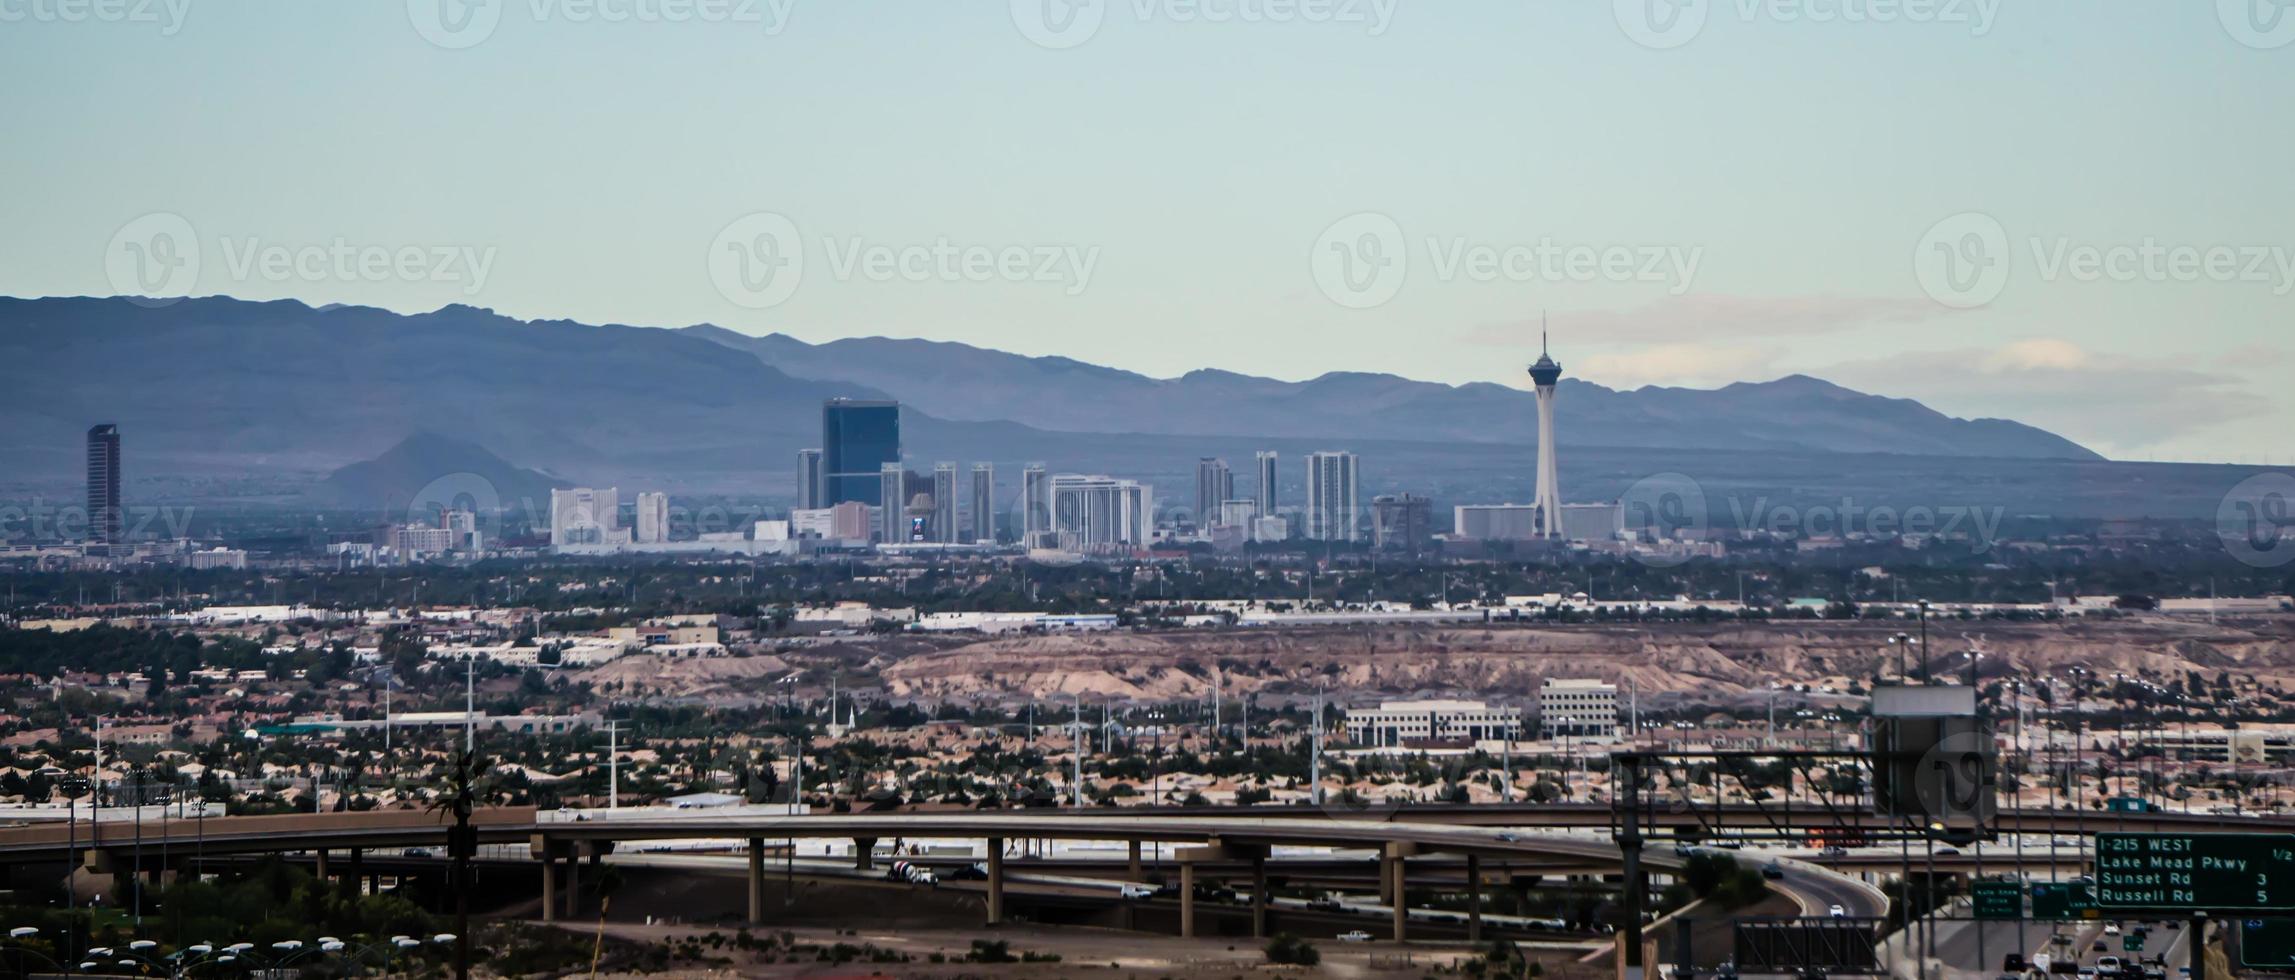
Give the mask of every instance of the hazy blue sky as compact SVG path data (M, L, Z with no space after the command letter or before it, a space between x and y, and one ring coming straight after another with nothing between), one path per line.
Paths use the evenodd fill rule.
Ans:
M2294 8L2275 0L2129 2L1610 0L1208 0L1185 2L702 0L277 2L0 0L0 114L0 293L105 294L133 288L364 303L411 311L462 301L518 315L673 326L702 321L817 340L864 334L923 337L1078 358L1166 376L1206 366L1293 379L1346 370L1522 384L1543 309L1570 374L1613 386L1716 384L1805 372L1960 415L2017 417L2125 458L2285 461L2292 452L2295 302Z

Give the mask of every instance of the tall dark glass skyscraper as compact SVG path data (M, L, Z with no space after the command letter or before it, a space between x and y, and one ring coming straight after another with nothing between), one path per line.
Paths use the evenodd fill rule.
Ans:
M847 502L877 504L883 499L880 475L884 464L900 461L899 406L897 402L832 399L824 403L821 463L823 494L818 506L830 507Z
M118 427L114 424L99 424L88 430L86 438L87 514L89 522L89 544L112 546L122 543L123 529L121 506L121 451Z

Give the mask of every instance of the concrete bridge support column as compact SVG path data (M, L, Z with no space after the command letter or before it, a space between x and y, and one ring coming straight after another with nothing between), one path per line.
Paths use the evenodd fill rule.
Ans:
M571 920L577 916L580 906L580 858L578 850L568 847L564 858L566 866L565 917Z
M1407 859L1418 852L1415 845L1397 842L1387 844L1384 854L1386 867L1383 877L1390 880L1392 898L1389 902L1392 918L1392 941L1399 943L1407 940Z
M541 863L543 876L541 910L542 920L547 923L556 921L558 905L557 895L559 888L558 878L559 870L556 856L546 845L542 851Z
M1142 875L1142 841L1134 840L1129 842L1128 849L1128 876L1131 881L1138 882Z
M1393 905L1396 900L1393 890L1393 879L1391 859L1383 854L1373 859L1377 866L1377 876L1380 904Z
M1479 855L1469 854L1466 857L1466 870L1468 913L1468 942L1479 942L1481 938L1483 883L1481 872Z
M1181 877L1180 890L1180 935L1183 939L1195 937L1195 919L1196 883L1195 866L1193 862L1183 860L1180 864Z
M348 851L349 881L354 897L365 894L366 880L363 874L363 849L353 848Z
M986 894L986 916L988 925L999 925L1003 922L1004 888L1003 857L1005 839L992 837L986 841Z
M1252 901L1253 938L1265 938L1268 934L1268 913L1269 901L1266 870L1266 854L1254 853L1251 860L1253 896Z
M322 847L314 852L314 877L321 886L329 885L330 881L328 851Z
M855 869L865 871L873 868L873 849L877 842L877 838L854 838L854 849Z
M748 922L753 926L762 924L765 904L764 841L759 838L748 838L747 843L747 876Z

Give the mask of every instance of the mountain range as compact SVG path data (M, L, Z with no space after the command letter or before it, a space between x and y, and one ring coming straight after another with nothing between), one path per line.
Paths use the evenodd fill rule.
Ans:
M123 426L130 478L214 485L259 478L329 499L369 499L464 454L487 453L531 488L570 482L771 497L790 493L795 450L818 444L819 404L828 397L899 398L912 468L943 459L1117 473L1161 482L1167 498L1191 482L1195 457L1225 454L1247 478L1252 450L1352 449L1364 454L1364 494L1407 487L1448 502L1524 498L1534 444L1532 395L1496 384L1443 385L1382 374L1337 373L1295 383L1212 369L1166 380L1060 357L1032 357L952 343L864 337L811 345L784 335L750 336L708 325L674 329L513 318L462 305L419 314L211 296L151 307L126 298L0 298L0 359L9 378L0 415L0 491L76 484L84 429L99 420ZM1800 375L1715 389L1650 388L1620 391L1565 376L1557 397L1566 493L1599 500L1640 476L1676 469L1720 482L1819 495L1870 484L1879 495L1977 473L2036 502L2085 494L2084 510L2143 511L2169 481L2156 479L2132 496L2098 478L2099 468L2121 467L2059 436L2008 420L1952 418L1913 401L1867 395ZM2180 492L2174 510L2199 510L2206 494ZM378 464L322 483L334 471L372 459Z

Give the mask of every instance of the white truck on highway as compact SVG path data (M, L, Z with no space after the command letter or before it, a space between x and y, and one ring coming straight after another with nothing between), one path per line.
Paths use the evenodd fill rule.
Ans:
M939 880L934 872L906 861L894 861L887 870L887 880L902 881L936 888Z

